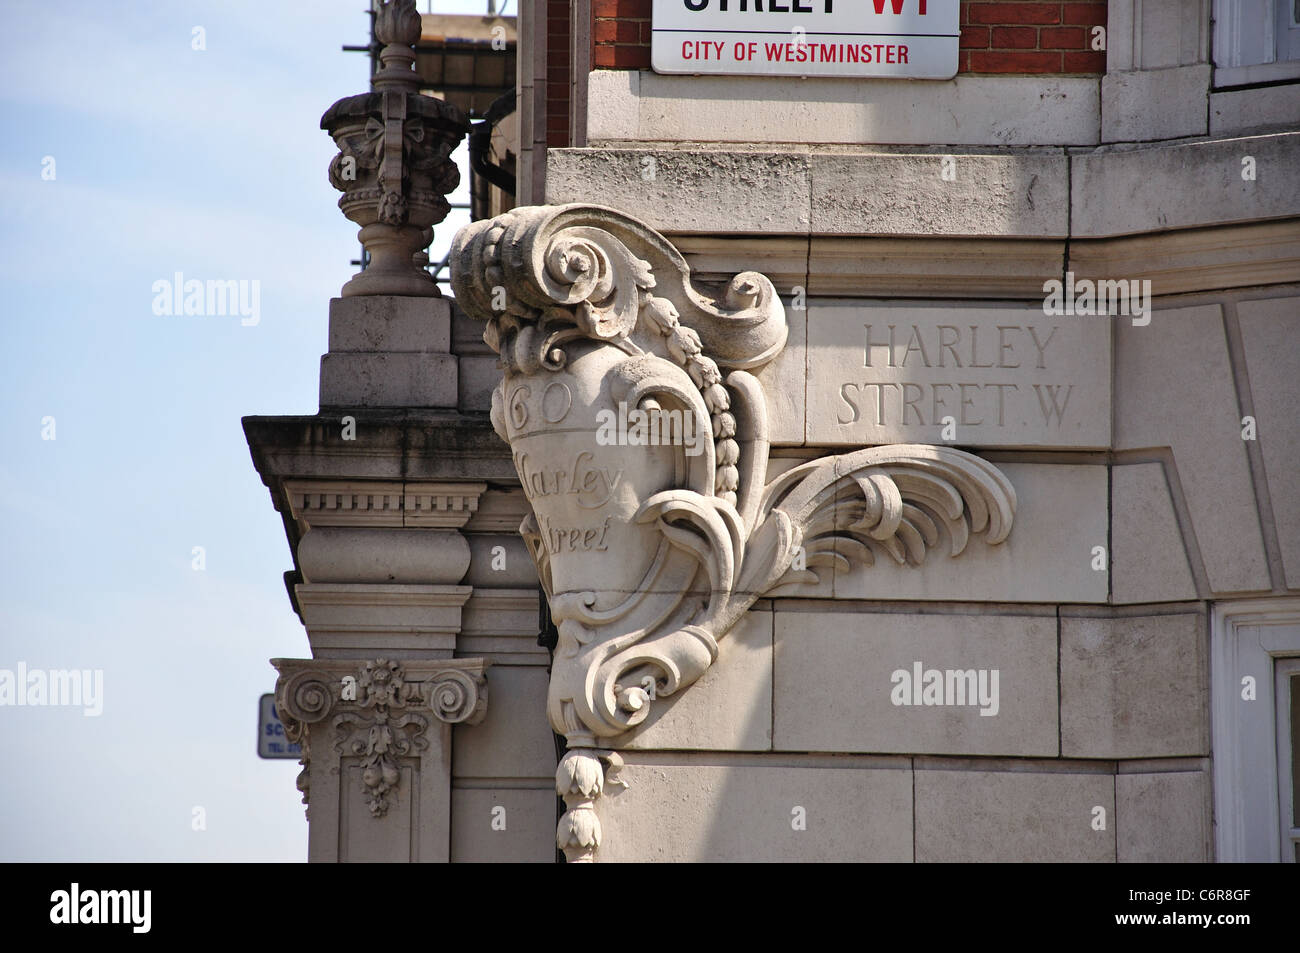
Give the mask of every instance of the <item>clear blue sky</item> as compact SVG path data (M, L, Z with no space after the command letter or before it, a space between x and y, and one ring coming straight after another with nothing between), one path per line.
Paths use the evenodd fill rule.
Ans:
M339 47L367 41L366 0L161 0L119 3L0 0L0 215L3 219L0 316L0 669L103 669L103 713L92 718L73 708L0 706L0 860L304 860L308 830L295 786L296 761L261 761L255 755L256 700L275 685L269 657L308 657L306 634L288 605L281 576L292 564L281 523L252 465L239 421L243 415L316 412L319 357L327 348L327 305L349 274L358 246L325 174L335 147L317 123L333 100L366 90L367 59ZM152 284L179 271L188 278L260 281L260 323L245 327L237 316L156 316ZM484 12L486 0L436 0L437 12ZM456 213L434 238L439 255L465 213ZM205 548L206 570L191 568L195 546ZM206 50L192 49L193 27L203 26ZM41 179L44 157L54 157L54 180ZM193 830L194 807L204 808L206 830ZM45 417L54 417L54 440L41 439Z

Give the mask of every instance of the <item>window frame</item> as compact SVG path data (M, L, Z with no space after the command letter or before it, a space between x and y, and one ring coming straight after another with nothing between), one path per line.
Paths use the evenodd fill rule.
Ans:
M1285 26L1290 30L1300 29L1291 25L1294 0L1267 0L1272 8L1263 31L1270 47L1267 60L1259 63L1230 66L1221 65L1220 61L1228 58L1228 50L1240 28L1241 21L1249 16L1242 0L1213 0L1211 14L1213 22L1211 63L1213 70L1212 89L1219 89L1300 79L1300 57L1278 60L1281 39L1278 30Z
M1300 598L1276 598L1214 604L1210 652L1212 747L1215 801L1214 816L1216 859L1221 862L1279 862L1282 858L1276 683L1275 659L1300 657ZM1256 698L1252 703L1241 700L1242 678L1248 675L1255 677Z
M1282 863L1297 863L1297 851L1300 846L1300 824L1297 823L1295 802L1300 796L1300 790L1293 786L1294 775L1292 761L1295 740L1291 735L1293 719L1292 706L1300 704L1300 691L1293 693L1291 687L1294 679L1300 679L1300 657L1274 658L1275 704L1276 709L1275 732L1277 759L1277 785L1280 816L1280 858Z

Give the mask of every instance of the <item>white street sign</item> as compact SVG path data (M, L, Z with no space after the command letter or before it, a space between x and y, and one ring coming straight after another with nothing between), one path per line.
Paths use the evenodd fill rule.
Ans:
M652 67L659 73L951 79L958 70L959 0L653 0Z

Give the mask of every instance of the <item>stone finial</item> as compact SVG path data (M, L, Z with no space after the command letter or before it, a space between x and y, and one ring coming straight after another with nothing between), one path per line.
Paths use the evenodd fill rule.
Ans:
M372 88L380 90L391 88L407 89L413 91L418 87L417 76L413 70L414 56L412 48L418 43L421 30L421 19L415 7L415 0L381 0L376 4L374 29L376 39L384 45L380 53L381 68L372 79Z
M359 237L370 258L369 266L343 286L342 296L365 295L440 296L436 283L421 266L433 234L432 226L444 220L451 209L445 197L459 185L459 171L449 156L470 129L464 113L452 103L420 94L414 47L420 37L420 19L413 0L381 0L376 9L375 34L384 45L380 55L381 67L372 78L372 92L340 99L323 114L320 127L330 134L340 150L328 167L330 183L343 194L338 203L345 216L360 226Z

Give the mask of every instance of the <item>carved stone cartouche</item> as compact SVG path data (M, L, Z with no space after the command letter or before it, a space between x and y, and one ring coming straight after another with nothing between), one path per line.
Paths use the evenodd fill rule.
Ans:
M505 375L493 394L492 423L509 447L532 511L521 527L539 572L559 633L548 698L549 721L571 747L557 772L557 789L570 808L559 824L558 841L571 860L590 860L602 836L593 805L617 756L599 748L645 720L655 699L680 691L700 677L717 658L718 644L756 600L782 584L817 581L817 568L872 562L877 554L918 566L928 549L946 543L951 555L961 554L972 531L997 544L1009 535L1016 492L1001 472L978 457L951 448L921 445L875 447L810 461L767 481L769 447L766 396L752 371L772 361L784 347L787 331L783 306L768 278L748 271L717 290L696 288L684 260L666 238L612 208L570 205L519 209L463 228L452 243L452 283L461 308L486 323L485 340L500 356Z

